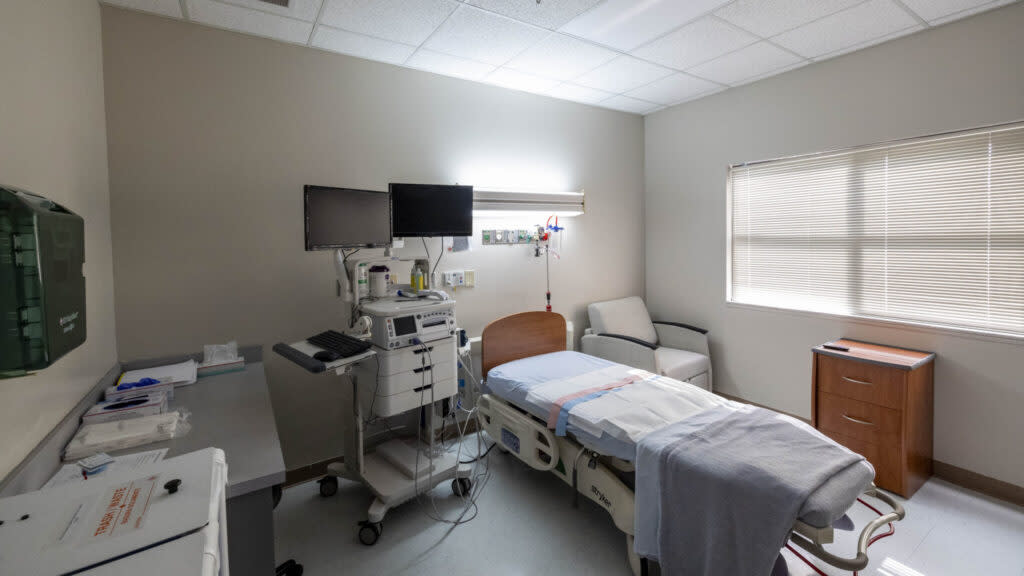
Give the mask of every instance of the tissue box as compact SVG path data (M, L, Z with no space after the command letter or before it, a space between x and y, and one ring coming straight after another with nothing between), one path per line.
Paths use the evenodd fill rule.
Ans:
M110 401L100 402L88 410L83 416L83 423L89 424L122 420L165 413L169 407L166 393L159 391L140 393L136 392L132 395Z

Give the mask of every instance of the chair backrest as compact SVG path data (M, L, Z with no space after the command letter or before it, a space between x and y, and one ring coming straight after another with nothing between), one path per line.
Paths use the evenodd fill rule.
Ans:
M588 314L591 327L596 334L604 333L619 334L639 339L652 344L657 344L657 334L643 300L639 297L634 296L615 300L593 303L588 306Z

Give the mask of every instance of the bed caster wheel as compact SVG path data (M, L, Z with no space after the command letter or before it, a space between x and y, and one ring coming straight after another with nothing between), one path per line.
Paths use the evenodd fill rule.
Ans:
M376 544L382 532L382 523L374 523L367 521L363 521L360 525L358 536L361 543L366 546L372 546Z
M328 476L319 480L319 492L322 497L326 498L331 497L337 494L339 485L337 477Z
M470 494L472 487L472 481L468 478L455 478L451 484L451 488L454 495L459 496L467 496Z

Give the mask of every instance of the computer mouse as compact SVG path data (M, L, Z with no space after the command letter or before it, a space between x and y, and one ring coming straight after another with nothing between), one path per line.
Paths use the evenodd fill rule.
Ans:
M331 362L337 360L342 356L339 353L331 350L322 350L315 353L314 358L320 361L325 362Z

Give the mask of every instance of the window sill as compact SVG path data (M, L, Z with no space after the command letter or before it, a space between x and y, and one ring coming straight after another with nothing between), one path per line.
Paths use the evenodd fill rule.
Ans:
M946 335L971 339L1019 345L1024 345L1024 335L1020 335L957 327L902 320L898 320L866 316L840 314L800 310L737 302L726 300L726 308L779 313L789 315L820 319L824 318L877 327L890 328L926 333Z

